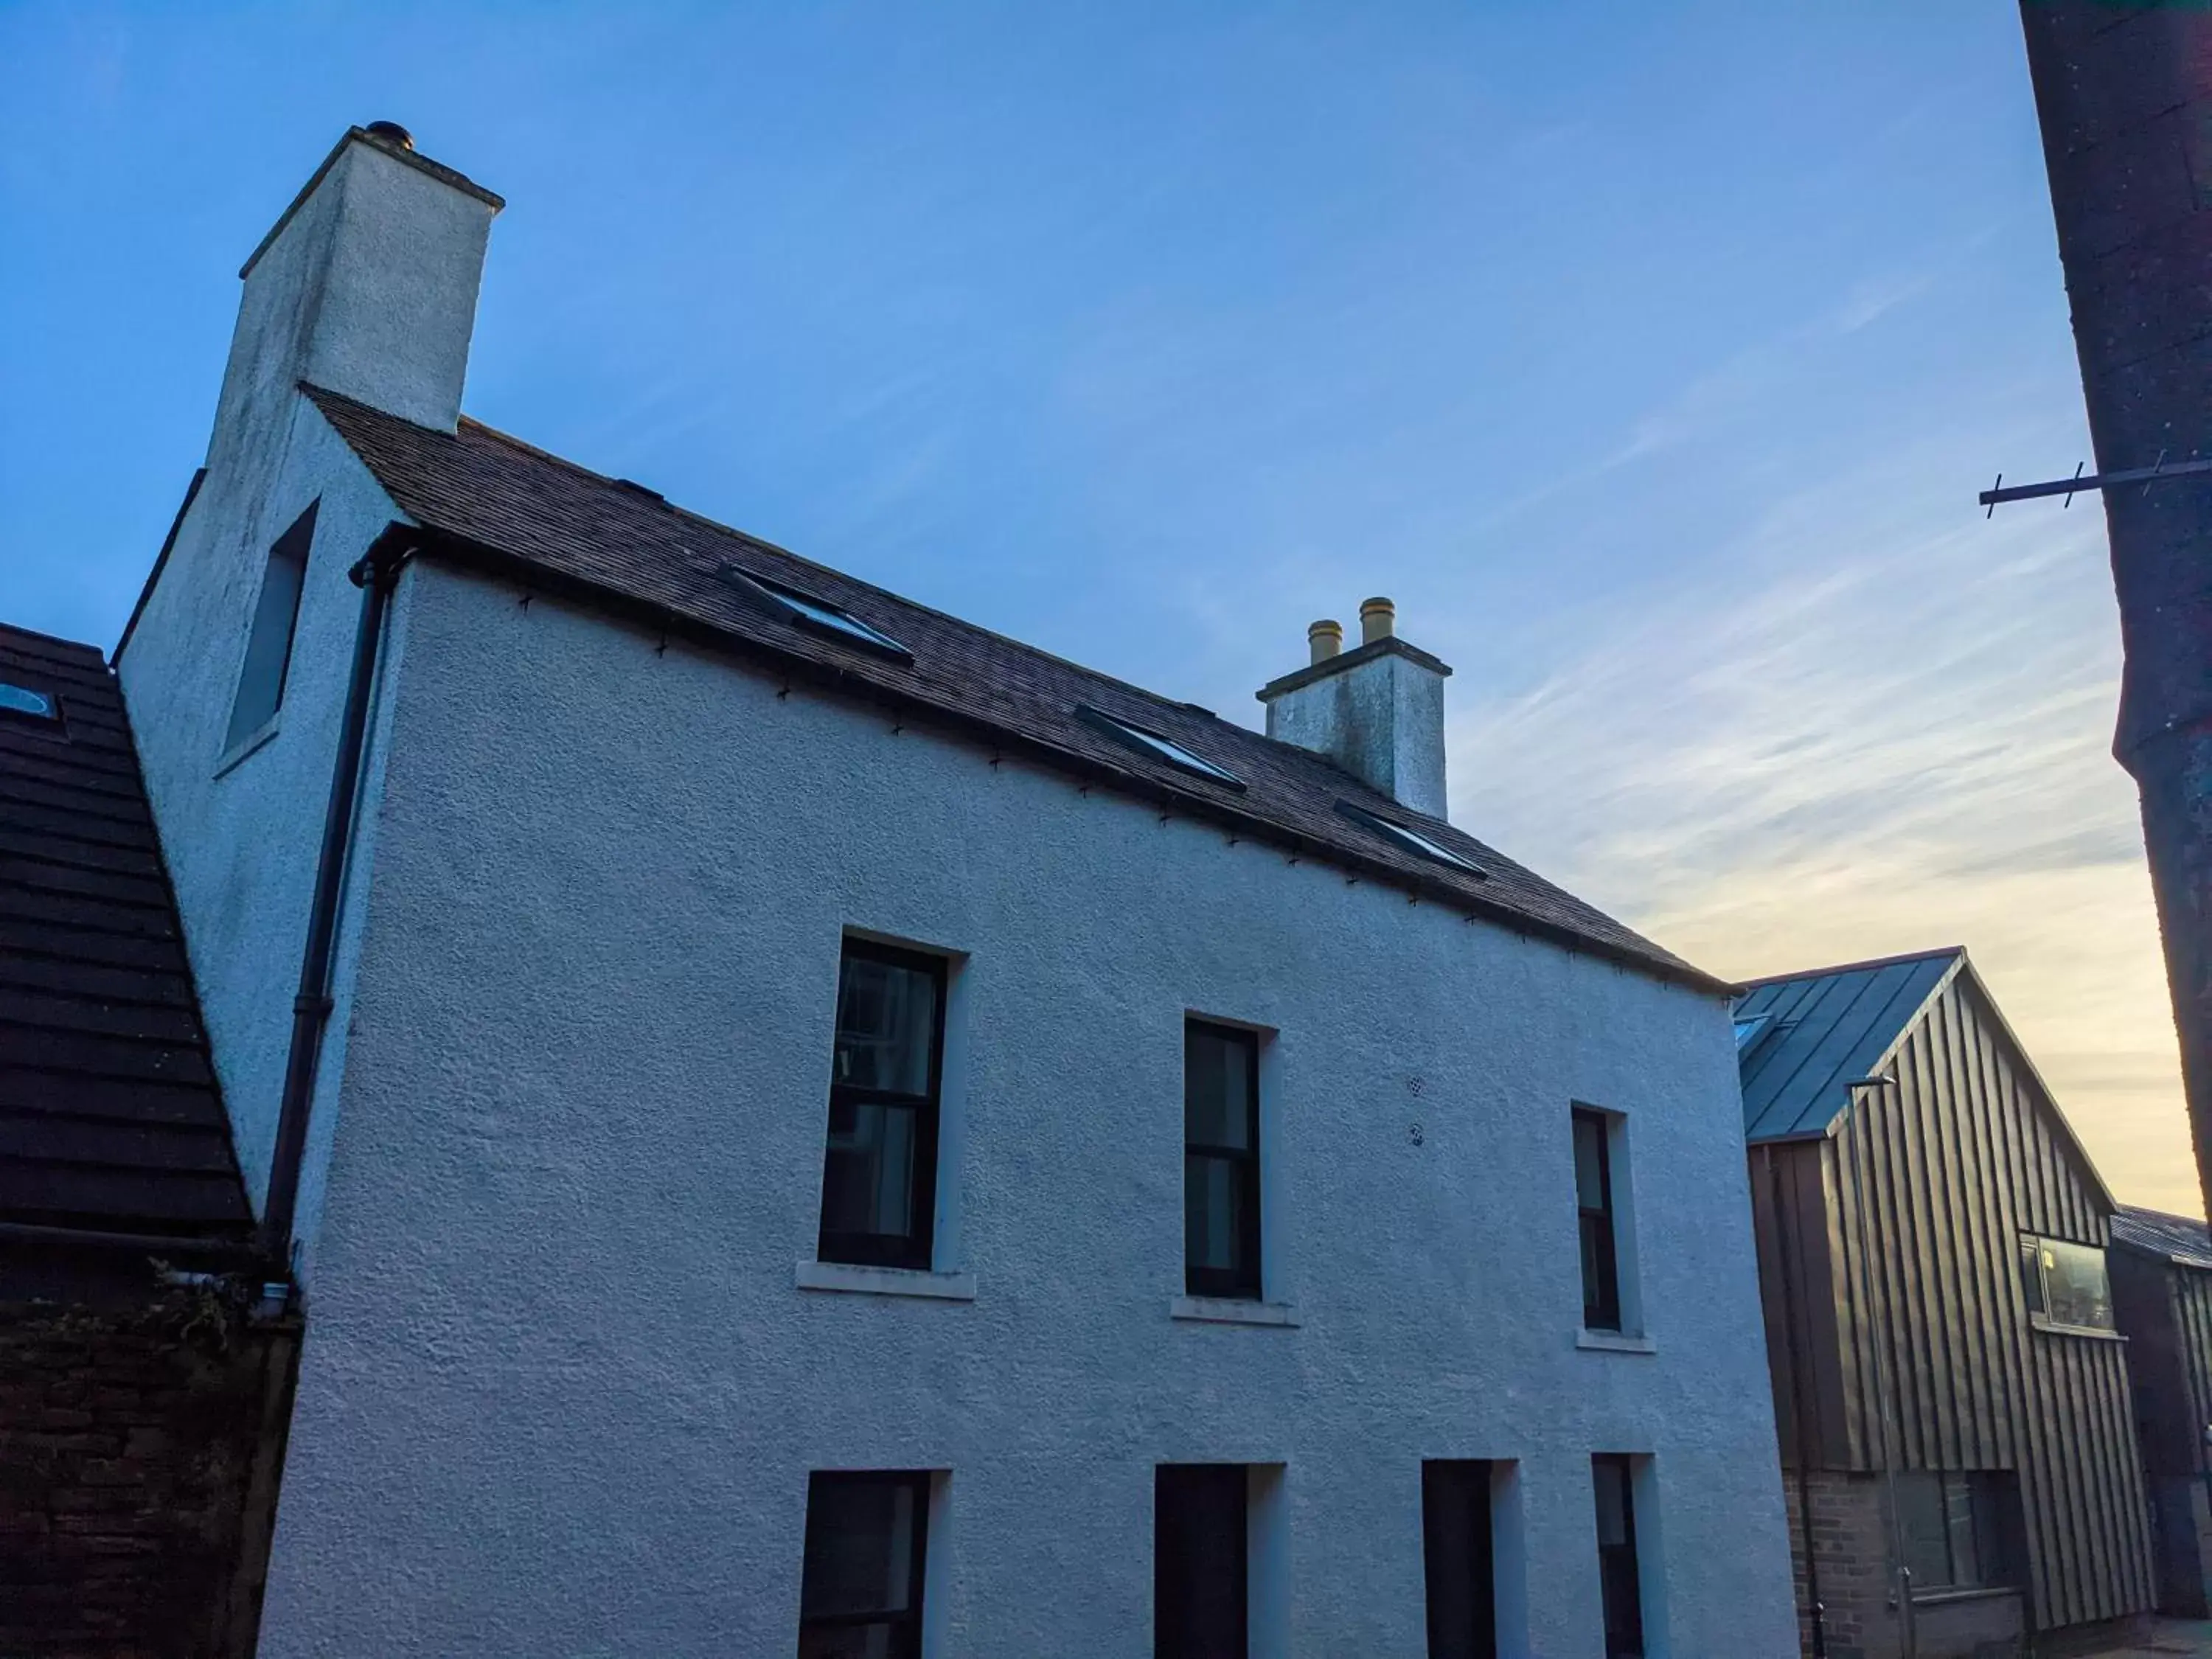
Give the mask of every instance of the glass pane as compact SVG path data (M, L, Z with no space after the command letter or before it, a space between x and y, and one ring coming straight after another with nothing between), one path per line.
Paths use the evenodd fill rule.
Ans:
M911 1481L829 1480L817 1476L810 1486L805 1547L802 1618L904 1612L909 1609L917 1492Z
M1942 1475L1920 1470L1897 1473L1894 1477L1901 1555L1917 1588L1945 1587L1954 1583L1949 1553L1949 1533Z
M831 1103L823 1187L823 1228L824 1231L904 1235L912 1231L915 1115L914 1109L890 1103Z
M1191 1153L1186 1157L1186 1261L1190 1267L1237 1273L1247 1266L1241 1258L1244 1230L1244 1165L1234 1159Z
M1961 1586L1973 1586L1984 1583L1976 1537L1977 1505L1975 1490L1978 1476L1955 1474L1944 1475L1943 1485L1953 1583Z
M295 554L289 545L296 538L289 532L269 557L268 573L261 578L261 598L253 612L253 631L246 641L246 662L238 677L238 699L230 708L230 731L224 741L225 748L251 736L268 724L284 698L284 672L292 657L292 625L300 615L300 586L307 575L307 550L301 546Z
M914 968L848 954L842 967L833 1076L837 1085L925 1096L929 1092L936 1023L936 979Z
M1251 1150L1252 1039L1243 1035L1194 1023L1187 1027L1186 1066L1186 1137L1188 1144Z
M1601 1120L1577 1113L1573 1122L1577 1206L1589 1210L1601 1210L1607 1207L1603 1158L1605 1126Z
M46 694L11 684L0 682L0 708L45 719L56 718L54 700Z
M2113 1323L2104 1252L2092 1247L2046 1239L2040 1243L2046 1317L2056 1323L2087 1328L2110 1329Z
M1617 1283L1610 1223L1603 1215L1583 1214L1579 1217L1584 1326L1591 1330L1617 1328L1620 1320Z
M1598 1535L1601 1547L1624 1546L1629 1541L1630 1510L1629 1471L1624 1462L1613 1458L1594 1460L1593 1474L1595 1489Z

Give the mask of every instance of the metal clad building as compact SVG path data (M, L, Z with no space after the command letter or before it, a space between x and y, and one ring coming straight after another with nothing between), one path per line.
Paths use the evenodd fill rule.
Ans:
M1763 981L1738 1004L1738 1037L1765 1304L1802 1604L1822 1601L1826 1651L1898 1652L1903 1634L1889 1603L1898 1560L1911 1567L1918 1651L1929 1659L2010 1633L2118 1619L2149 1607L2151 1570L2144 1483L2131 1425L2127 1346L2111 1328L2110 1291L2097 1298L2112 1200L1961 950L1946 951Z
M2112 1217L2112 1275L2117 1322L2128 1337L2138 1428L2152 1499L2160 1611L2203 1619L2212 1606L2212 1455L2208 1455L2207 1427L2212 1425L2212 1238L2203 1221L2127 1206Z

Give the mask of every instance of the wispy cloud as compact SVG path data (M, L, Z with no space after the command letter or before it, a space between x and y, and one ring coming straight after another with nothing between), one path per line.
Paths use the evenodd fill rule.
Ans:
M1967 945L2117 1190L2131 1200L2192 1212L2197 1204L2175 1072L2174 1046L2131 787L2107 753L2118 658L2098 514L2022 514L1991 523L1960 515L1934 533L1894 535L1850 511L1859 482L1777 507L1713 567L1723 574L1656 606L1584 612L1579 641L1541 684L1469 712L1455 725L1452 757L1462 819L1704 965L1743 977L1955 941Z

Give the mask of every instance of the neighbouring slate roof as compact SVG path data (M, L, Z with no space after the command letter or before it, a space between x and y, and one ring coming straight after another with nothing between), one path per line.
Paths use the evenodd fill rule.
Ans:
M1916 955L1843 966L1750 983L1735 1007L1747 1139L1755 1143L1821 1135L1851 1103L1848 1084L1867 1077L1965 955L1957 946ZM1754 1031L1744 1030L1753 1021L1763 1021Z
M2131 1206L2121 1206L2110 1218L2112 1243L2184 1266L2212 1271L2212 1231L2203 1220Z
M0 681L57 700L61 718L52 723L0 708L0 1220L95 1231L245 1240L252 1224L209 1054L173 902L119 691L98 649L0 625Z
M427 429L312 386L303 389L397 503L416 522L516 574L677 622L750 654L830 678L850 690L933 714L1036 758L1220 822L1516 927L1666 977L1717 992L1730 988L1460 830L1403 808L1320 757L964 623L668 505L653 491L593 473L464 417L456 434ZM725 565L840 609L908 648L910 662L793 625L769 601L719 574ZM1243 781L1241 791L1142 755L1079 714L1085 706L1150 728ZM1339 802L1413 827L1487 873L1480 876L1428 860L1346 817Z

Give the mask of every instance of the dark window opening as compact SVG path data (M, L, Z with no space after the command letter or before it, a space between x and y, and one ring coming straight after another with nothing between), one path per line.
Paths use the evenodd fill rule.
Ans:
M926 1269L932 1264L945 969L944 958L848 939L840 969L818 1250L822 1261Z
M312 503L280 537L270 551L249 636L225 742L226 750L251 737L275 717L283 702L305 574L319 502Z
M1250 1032L1191 1020L1186 1028L1186 1291L1193 1295L1257 1300L1261 1295L1261 1206L1257 1036Z
M2018 1487L2010 1472L1900 1471L1894 1474L1899 1550L1916 1594L2009 1586L2018 1583Z
M1579 1226L1584 1328L1615 1332L1622 1328L1610 1152L1610 1122L1603 1113L1577 1108L1572 1114L1573 1147Z
M1641 1659L1644 1650L1640 1583L1633 1503L1633 1462L1629 1456L1601 1454L1592 1458L1606 1659Z
M814 1473L810 1480L805 1540L799 1659L919 1659L930 1479L927 1472L873 1473Z
M1484 1461L1427 1461L1422 1464L1423 1527L1429 1659L1498 1659L1492 1532L1492 1464Z
M1249 1470L1244 1465L1160 1465L1156 1471L1155 1603L1155 1659L1240 1659L1247 1653Z

